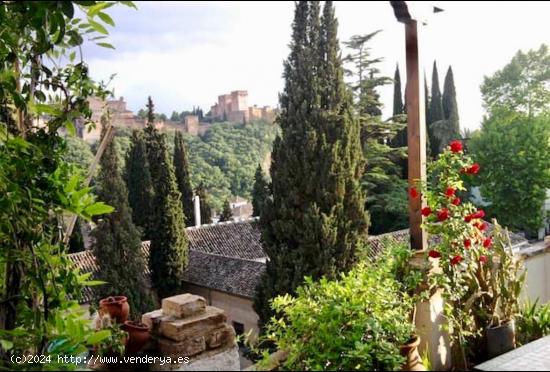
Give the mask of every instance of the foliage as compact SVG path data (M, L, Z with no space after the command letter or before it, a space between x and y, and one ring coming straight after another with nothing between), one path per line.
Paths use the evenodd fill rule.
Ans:
M546 191L550 186L550 114L542 114L530 117L525 114L502 109L493 109L491 115L483 122L481 131L472 136L468 148L484 170L480 175L479 179L480 191L486 201L490 203L490 210L503 224L515 230L523 230L533 234L542 226L545 215L543 204L546 198Z
M550 303L543 304L539 304L538 300L533 303L528 302L523 305L520 310L520 313L516 320L517 334L518 344L523 345L545 336L550 335Z
M429 275L429 282L432 290L442 288L445 301L444 313L447 320L446 329L450 333L453 347L461 353L455 361L460 368L468 367L466 360L468 347L475 344L480 337L483 329L488 326L495 315L508 319L513 315L523 280L519 272L519 264L514 260L508 236L494 220L494 227L491 235L487 234L487 224L482 220L485 215L484 210L478 210L470 203L461 200L457 193L466 190L464 180L479 172L479 166L463 153L462 144L458 141L453 141L435 162L428 164L428 183L422 186L422 196L427 200L427 205L421 212L426 218L422 226L429 234L438 236L437 245L428 252L428 260L440 268Z
M67 149L64 155L63 154L63 159L69 163L77 166L83 171L87 171L94 159L94 155L91 150L89 144L83 140L75 136L69 136L71 135L65 137Z
M153 310L153 302L147 289L146 270L146 260L142 250L142 245L139 231L132 221L131 211L128 202L128 192L121 174L117 156L112 140L107 146L100 162L101 168L98 178L98 198L115 208L115 212L102 217L93 233L95 239L93 250L99 268L96 278L107 283L99 287L97 291L101 297L120 295L126 296L133 316L137 317L146 312ZM102 139L105 135L106 127L102 131Z
M85 246L82 231L82 225L81 218L77 218L75 224L72 235L71 235L68 246L68 253L75 253L80 252L85 250Z
M391 261L380 260L377 265L366 265L362 263L347 274L342 274L338 279L331 281L324 278L317 282L307 279L305 285L299 288L295 297L287 295L277 297L273 302L273 309L280 315L272 319L267 328L267 336L277 345L278 349L288 351L289 355L283 366L283 370L400 370L404 359L399 352L399 347L407 342L413 332L413 327L409 320L412 304L409 298L400 291L401 285L393 278Z
M428 111L426 113L426 123L429 137L430 147L430 153L434 158L441 152L446 142L441 142L434 132L434 124L439 124L439 126L444 126L444 115L442 103L442 97L440 89L438 72L436 63L434 60L432 75L431 97L430 98ZM443 130L439 131L443 133Z
M105 25L114 25L113 19L104 11L116 2L13 2L1 1L0 6L0 148L0 244L3 248L0 255L2 281L1 292L0 336L2 347L2 365L9 360L9 356L27 354L52 356L53 364L12 365L8 368L63 369L76 367L57 362L57 355L67 355L82 352L86 344L98 343L102 336L92 333L78 308L77 300L83 286L97 284L88 280L89 275L80 275L66 255L66 248L62 243L64 213L72 213L88 220L94 215L107 213L113 209L101 203L96 203L80 172L63 160L66 155L64 142L56 131L63 128L70 134L75 132L75 120L80 119L86 124L90 122L91 113L86 98L92 95L104 97L106 93L103 86L95 83L88 77L88 69L81 56L77 59L77 54L86 37L103 47L113 47L103 39L108 33ZM41 128L32 127L39 117L46 119L46 126ZM75 7L82 18L75 18Z
M403 117L397 116L386 122L381 119L382 105L376 90L391 81L389 78L381 76L377 64L383 59L370 57L368 42L379 32L375 32L364 36L355 35L346 43L352 52L345 60L353 66L345 72L353 79L350 85L355 94L355 103L356 109L360 116L361 128L361 140L365 157L367 161L364 175L362 179L362 185L367 196L366 205L369 212L371 225L369 230L371 234L379 234L404 228L408 226L408 202L406 192L406 182L402 177L402 164L406 156L406 148L397 146L393 141L397 134L406 129L403 123Z
M547 45L543 44L538 50L530 50L526 53L519 51L505 67L489 77L485 77L481 89L485 106L489 112L496 108L503 108L523 113L530 117L550 110L550 92L549 88L550 80L550 53Z
M397 64L396 68L393 81L394 85L393 111L393 116L401 115L406 113L405 108L403 102L403 97L401 89L401 81L399 68ZM402 145L402 146L406 146L406 143Z
M189 169L187 151L181 132L176 131L175 135L174 154L173 162L175 170L176 180L181 196L182 207L185 215L185 226L195 226L194 215L193 191Z
M133 130L131 140L131 146L126 156L126 164L124 178L126 182L128 193L128 200L132 213L132 219L136 226L141 227L141 237L144 239L149 239L152 233L153 227L152 213L154 193L146 147L145 139L142 131Z
M222 222L231 221L233 216L229 201L229 199L227 199L224 204L224 207L222 212L220 216L220 220L218 221Z
M253 216L260 216L264 205L266 201L270 194L269 184L265 177L262 169L259 163L254 177L254 186L252 192L252 196Z
M121 357L124 353L125 349L125 345L128 338L128 333L122 329L123 324L118 324L107 315L98 315L100 319L96 319L96 329L99 333L107 335L102 341L98 343L96 347L98 356L117 356Z
M359 138L360 130L359 123L353 112L352 97L344 83L337 33L337 23L332 2L325 2L321 18L319 2L300 1L296 6L290 55L284 64L285 90L280 96L281 112L278 121L283 134L275 140L271 168L272 198L268 198L260 219L263 247L269 259L255 298L255 309L264 323L271 317L269 300L280 294L293 293L307 275L317 279L323 276L336 277L340 272L349 270L356 261L356 248L364 242L369 219L364 209L364 199L359 182L364 166Z
M185 223L181 200L181 195L177 187L173 164L168 152L165 136L152 126L150 122L145 130L145 140L154 192L151 213L151 240L149 266L151 270L152 283L158 294L162 298L174 295L181 288L181 279L188 262L188 241L185 229ZM151 99L149 99L149 118L153 116Z

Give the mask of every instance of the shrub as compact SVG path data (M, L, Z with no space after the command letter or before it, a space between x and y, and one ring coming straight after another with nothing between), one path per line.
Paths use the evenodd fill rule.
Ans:
M369 266L360 264L347 274L342 274L339 279L331 281L323 278L317 283L308 278L304 286L298 288L296 298L286 295L275 298L272 305L279 317L273 317L267 328L267 337L276 344L279 350L288 351L288 358L281 368L296 370L399 370L404 360L399 351L399 347L408 341L413 331L409 318L412 304L409 298L400 291L401 285L393 277L393 263L381 259L378 264Z
M519 344L523 345L545 336L550 335L550 302L539 306L538 300L533 303L528 303L523 306L520 311L520 314L517 319L517 339Z

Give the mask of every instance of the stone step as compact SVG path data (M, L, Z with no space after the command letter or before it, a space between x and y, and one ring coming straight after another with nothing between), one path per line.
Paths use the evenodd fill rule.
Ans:
M158 327L158 334L175 341L180 341L197 336L204 336L208 334L213 330L217 328L221 328L225 323L227 319L223 310L213 307L207 306L204 312L193 316L181 319L178 319L171 316L162 316L157 319L160 324Z
M162 310L164 314L173 316L177 318L184 318L193 316L202 313L206 310L206 300L202 297L196 295L188 294L184 294L175 296L162 299Z

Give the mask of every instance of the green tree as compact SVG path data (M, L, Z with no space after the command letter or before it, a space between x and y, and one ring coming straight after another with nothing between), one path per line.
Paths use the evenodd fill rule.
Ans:
M530 118L527 114L498 108L493 110L491 115L483 122L481 130L472 137L469 144L469 149L481 167L478 180L483 198L491 204L488 208L500 223L513 229L535 233L542 225L545 215L543 207L546 197L546 190L550 188L550 116L547 112Z
M362 184L367 196L366 201L366 206L371 216L370 233L377 234L407 227L407 214L408 202L406 192L406 182L402 176L406 155L406 148L395 146L397 134L401 130L401 139L406 139L405 116L397 116L388 121L381 119L382 105L375 90L392 81L386 77L380 76L377 65L381 58L374 58L364 51L369 51L368 43L376 33L363 36L353 36L351 40L346 43L352 51L348 60L354 67L348 70L348 75L352 78L351 87L356 90L355 106L360 116L362 132L361 138L365 158L367 159L366 170L363 176Z
M107 283L99 287L98 291L102 297L124 294L128 299L132 313L137 318L143 313L152 310L154 306L150 295L147 291L147 285L145 274L147 264L141 246L140 232L132 222L131 210L129 206L127 189L120 172L118 158L112 140L105 150L100 162L101 168L98 177L98 198L115 208L115 212L102 217L93 233L95 240L93 251L99 268L96 278ZM106 127L102 131L102 137L106 136Z
M530 50L526 53L519 51L505 67L489 77L485 77L481 89L485 106L488 110L501 107L525 113L529 116L550 111L550 55L548 46L544 44L537 50Z
M126 158L126 164L124 177L126 182L128 193L128 200L131 208L133 221L137 226L141 228L141 237L146 240L151 239L153 228L153 206L154 192L149 163L145 139L142 131L133 130L131 140L131 146Z
M393 110L393 116L401 115L405 113L405 109L403 105L403 98L401 88L401 81L399 68L397 64L394 76L394 87Z
M212 223L212 209L209 202L209 196L207 193L205 186L202 183L197 187L196 194L199 198L200 204L201 224L208 224Z
M359 140L360 126L353 113L352 98L344 83L342 63L337 38L337 23L332 2L325 2L318 33L317 26L318 2L299 1L296 5L290 54L284 65L285 89L280 98L281 112L278 120L283 133L275 140L271 170L273 199L267 199L260 221L262 232L263 247L268 257L266 271L259 286L254 305L263 325L272 315L269 300L280 294L294 292L307 275L317 279L323 276L333 277L351 268L356 259L356 250L364 241L368 224L368 218L364 210L364 198L359 183L364 164Z
M229 199L226 199L226 200L224 203L223 209L221 214L220 216L220 220L218 221L222 222L231 221L233 216L232 211L230 205Z
M258 164L254 178L254 186L252 192L252 196L253 216L260 216L264 205L270 193L269 189L269 185L265 177L260 164Z
M176 180L181 196L182 207L185 215L185 226L194 226L195 224L194 218L193 189L191 183L191 176L190 176L186 146L184 142L183 137L180 131L176 131L175 135L174 150L174 157L173 162L175 170Z
M84 171L87 171L94 159L94 155L91 150L90 145L83 140L75 136L69 135L65 137L67 149L64 156L64 160L72 164L74 164Z
M161 298L175 294L180 290L182 277L188 262L188 241L185 229L185 223L181 200L181 195L177 188L176 178L174 172L174 168L168 152L164 135L152 126L154 115L152 98L148 99L148 117L149 123L145 130L146 145L153 187L155 191L152 205L151 240L149 266L151 270L152 284Z
M441 124L444 119L444 116L442 102L442 97L440 89L438 72L435 60L433 66L432 78L431 95L429 104L429 108L426 115L426 122L430 145L430 154L435 157L441 152L442 145L446 147L447 143L443 143L437 135L435 128L442 125Z

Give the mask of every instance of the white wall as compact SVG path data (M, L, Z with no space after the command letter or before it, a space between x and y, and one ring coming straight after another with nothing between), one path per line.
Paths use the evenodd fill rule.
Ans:
M533 302L538 298L540 303L545 303L550 301L550 251L549 251L524 258L524 262L527 272L525 287L522 295L523 299L528 299Z

